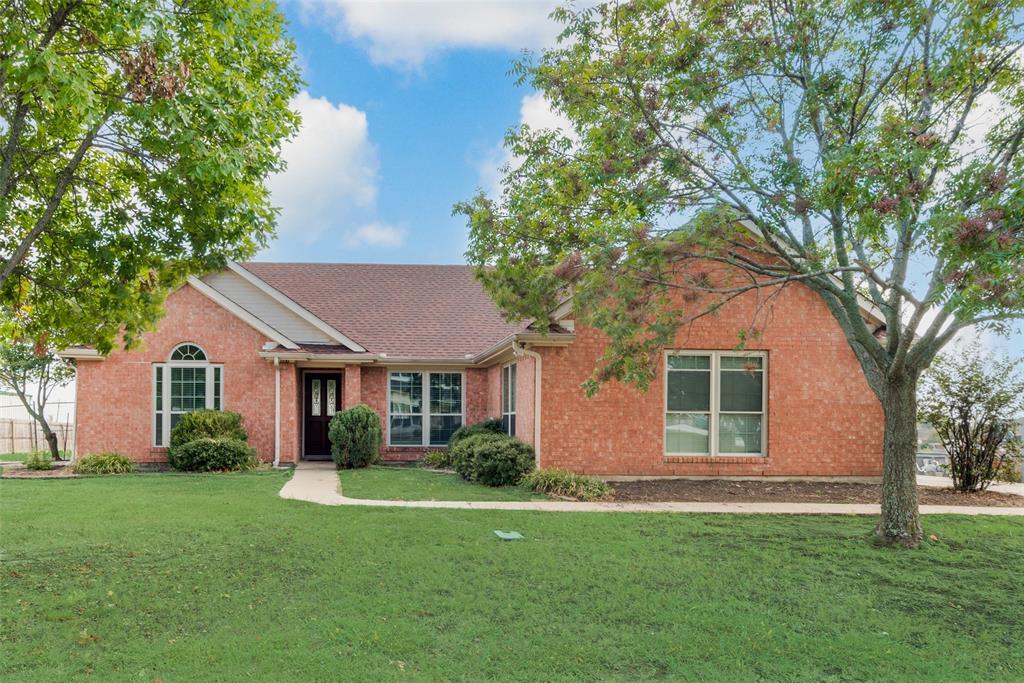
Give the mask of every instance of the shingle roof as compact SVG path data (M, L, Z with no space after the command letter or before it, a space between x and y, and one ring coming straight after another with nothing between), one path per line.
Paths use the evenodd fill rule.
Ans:
M451 265L412 265L249 262L242 264L244 268L371 352L410 358L458 358L484 351L515 333L526 329L528 324L507 322L475 278L471 266Z

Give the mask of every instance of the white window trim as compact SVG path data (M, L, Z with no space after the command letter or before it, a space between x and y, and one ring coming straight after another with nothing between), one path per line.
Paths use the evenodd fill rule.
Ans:
M463 427L466 423L466 372L456 369L449 370L439 369L419 369L389 368L386 375L387 387L387 447L392 448L442 448L444 444L430 444L430 416L460 416ZM398 414L400 416L414 416L418 415L422 416L421 444L393 444L391 434L391 420L393 415L391 411L391 377L392 373L411 374L418 374L422 376L422 413ZM457 374L461 376L461 413L440 413L434 414L430 412L429 381L429 376L435 374Z
M209 356L201 346L192 342L185 342L175 346L168 358L181 346L187 343L199 348L208 359L204 361L171 361L153 364L151 372L151 430L152 436L151 443L154 448L165 448L169 445L171 424L171 368L205 368L206 379L205 384L206 389L205 404L209 409L213 409L215 396L214 389L214 369L220 369L219 401L221 410L225 410L224 390L225 386L225 369L223 364L209 362ZM161 414L163 443L157 443L156 421L158 413L156 403L156 382L157 368L162 368L162 407ZM173 414L185 414L179 410Z
M666 350L663 355L664 376L663 381L663 415L662 432L663 454L665 458L710 457L737 458L767 458L768 412L768 353L763 351L670 350ZM720 413L720 361L721 357L758 357L762 359L762 411L727 411L730 414L762 415L760 452L756 453L740 453L720 452L718 420ZM711 361L710 393L711 391L710 411L668 411L668 360L669 356L689 356L710 357ZM709 453L683 453L669 452L667 448L667 418L670 412L682 414L702 414L706 412L709 417Z
M513 361L505 364L501 367L501 374L499 384L501 417L503 421L507 417L515 417L517 413L517 408L513 404L512 397L512 393L515 392L516 404L518 401L518 391L511 379L511 368L516 367L516 384L518 380L518 373L517 362ZM514 428L510 435L515 437L515 430ZM506 388L510 395L506 396ZM511 418L508 424L512 424ZM508 380L508 385L506 386L506 380ZM510 410L505 410L507 406Z

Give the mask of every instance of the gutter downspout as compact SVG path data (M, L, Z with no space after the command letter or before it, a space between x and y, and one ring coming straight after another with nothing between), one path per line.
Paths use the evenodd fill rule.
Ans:
M520 342L514 342L513 346L515 355L520 356L526 355L534 359L535 363L535 375L534 382L535 386L534 407L534 436L535 466L539 469L541 465L541 396L542 358L538 352L529 349Z
M279 359L275 356L274 360L275 376L275 412L274 435L274 454L273 467L277 468L280 464L280 449L281 407L280 397L281 395L281 372Z

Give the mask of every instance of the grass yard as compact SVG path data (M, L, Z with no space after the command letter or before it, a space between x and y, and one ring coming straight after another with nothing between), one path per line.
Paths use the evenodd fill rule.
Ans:
M235 475L144 475L66 480L0 480L0 681L265 681L552 680L1019 681L1024 679L1024 519L928 517L926 531L940 538L915 551L873 548L869 543L870 518L472 511L326 507L276 497L288 474L273 472ZM501 543L493 529L520 531L526 540Z
M362 499L464 501L506 501L545 500L549 497L518 487L489 487L467 482L455 474L425 470L417 467L391 467L378 466L361 469L339 470L342 491L345 496Z
M14 453L6 453L0 454L0 462L23 462L30 452L16 452ZM66 451L61 451L62 457L63 459L67 459L70 454Z

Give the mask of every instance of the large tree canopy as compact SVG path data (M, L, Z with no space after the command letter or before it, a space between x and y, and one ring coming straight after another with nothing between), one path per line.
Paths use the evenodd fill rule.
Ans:
M292 44L283 37L283 21L272 2L252 0L6 0L0 17L0 336L50 336L51 344L89 343L107 351L121 329L129 341L158 316L165 293L188 275L224 265L225 259L246 257L266 242L276 219L264 180L281 166L278 149L299 123L287 106L299 83Z
M798 280L818 293L838 322L886 413L885 499L880 535L912 544L920 537L913 474L915 392L917 377L947 340L969 325L999 325L1024 315L1024 63L1021 59L1024 13L1020 0L977 2L898 0L701 1L639 0L555 13L567 25L559 46L517 66L522 80L536 87L571 124L571 131L513 130L505 141L517 160L505 170L501 197L479 196L455 208L470 219L470 257L486 287L510 316L543 320L572 293L576 317L608 334L609 347L589 389L610 378L646 385L657 366L657 349L672 343L680 326L754 290L767 293ZM886 319L884 335L864 323L859 309L862 296ZM757 336L755 323L736 342Z

